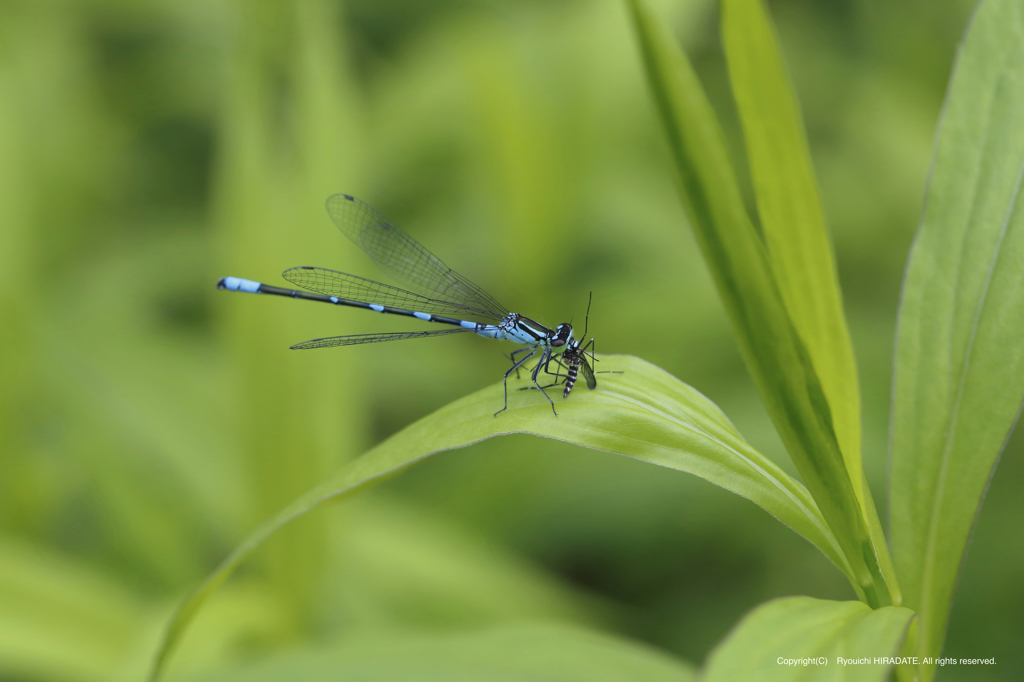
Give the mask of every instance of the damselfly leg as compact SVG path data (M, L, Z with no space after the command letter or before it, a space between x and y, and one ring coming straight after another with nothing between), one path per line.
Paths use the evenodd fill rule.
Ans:
M517 353L521 353L531 349L528 347L524 347L511 352L505 356L512 361L514 368L516 372L516 377L517 381L520 378L519 373L519 365L516 365L516 359L515 357Z
M540 385L538 381L538 376L542 366L547 373L547 366L550 361L552 353L550 348L545 348L544 353L532 373L531 378L536 388L542 392L542 393L549 402L555 415L557 416L557 412L553 401L543 388Z
M554 377L554 381L550 384L540 387L545 389L554 387L563 384L568 375L562 373L563 370L568 373L568 367L564 364L559 356L552 356L549 361L548 365L545 366L543 370L546 375ZM520 391L533 390L538 389L534 386L525 386L519 388ZM549 366L552 361L557 365L555 372L551 372Z
M516 352L529 351L527 355L513 364L505 373L503 378L504 398L504 407L493 415L496 416L507 409L507 380L509 375L514 371L518 371L519 367L523 365L527 361L536 353L536 347L526 347L513 352L513 356Z

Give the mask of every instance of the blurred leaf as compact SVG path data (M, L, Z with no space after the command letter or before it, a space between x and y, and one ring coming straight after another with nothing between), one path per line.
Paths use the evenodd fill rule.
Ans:
M906 589L906 604L921 613L918 653L934 657L941 651L953 591L973 526L994 468L1024 399L1024 217L1019 200L1024 171L1024 69L1024 9L1018 1L987 0L980 5L961 48L945 104L923 219L909 262L903 292L895 366L892 432L891 495L892 537L897 565ZM924 676L929 680L935 668L928 666Z
M4 6L0 28L0 100L5 103L0 114L0 320L0 471L0 523L7 532L40 532L54 519L68 486L60 467L53 466L52 453L37 435L46 428L45 414L52 404L37 376L49 362L39 348L43 333L38 313L45 309L54 259L60 258L91 226L91 200L102 191L102 181L107 178L106 152L114 142L90 89L94 76L78 48L82 29L72 14L52 6L32 3ZM65 219L69 206L75 209L74 221Z
M328 679L455 682L459 681L530 682L541 680L549 682L688 682L694 678L693 668L684 662L640 644L601 633L555 624L527 623L463 634L425 635L386 631L372 634L361 634L346 638L340 646L293 652L236 670L223 670L214 675L188 679L198 682L205 680L231 681L290 680L297 682L310 682Z
M176 676L193 674L228 665L237 660L251 658L255 652L280 648L296 641L296 611L290 595L282 591L274 582L263 579L246 578L235 581L217 594L184 637L181 655L175 658L169 674ZM126 680L136 681L144 678L149 665L153 648L158 642L160 632L156 631L147 640L148 647L144 654L135 657L131 676L126 676ZM165 623L167 610L160 613Z
M851 665L836 671L838 657L849 658L896 656L905 632L915 614L907 608L891 606L873 610L861 602L836 602L803 597L792 597L766 602L745 616L729 635L710 655L701 679L707 682L750 680L781 682L808 682L840 679L858 682L881 682L888 677L889 665ZM798 660L821 657L825 659L824 664L796 665L777 662L780 658Z
M666 132L679 175L683 204L733 324L745 362L781 437L852 567L851 581L859 597L876 606L889 598L884 581L879 574L872 542L834 432L828 403L805 347L788 316L763 245L747 215L718 121L685 55L640 0L631 0L638 38L654 98Z
M747 444L723 414L700 393L649 363L627 356L603 356L602 369L622 370L624 374L603 375L597 391L578 390L563 403L556 418L544 398L531 391L512 391L509 410L494 418L493 411L503 403L501 383L456 401L403 430L298 499L250 535L193 594L184 601L168 627L165 640L156 657L154 678L203 602L255 548L284 525L330 499L366 488L430 455L503 434L528 433L627 456L693 474L750 499L815 544L833 563L849 574L836 545L807 490Z
M887 543L871 494L864 479L861 458L861 406L855 357L843 310L843 302L797 98L789 78L763 0L724 0L722 7L722 30L732 89L742 123L762 231L768 248L773 275L790 318L806 349L827 400L833 428L874 547L876 558L895 604L900 602L899 590Z
M202 554L196 550L208 541L235 537L245 528L246 508L239 467L223 427L231 412L222 387L224 374L213 353L198 345L194 338L177 336L163 313L168 301L206 288L205 265L195 254L209 249L209 239L182 231L154 231L97 255L56 282L56 287L76 292L50 305L41 347L50 360L42 374L51 399L67 410L68 447L81 470L76 477L78 484L87 486L94 510L107 530L102 540L121 563L141 568L147 581L162 582L165 589L178 590L206 572Z
M136 642L143 609L121 586L106 576L76 565L70 557L31 548L5 537L0 543L0 677L12 679L107 680Z
M461 529L447 518L431 514L429 507L402 505L397 498L376 494L361 497L345 506L345 533L332 534L336 560L331 564L345 580L332 580L322 610L345 626L357 623L360 629L370 626L477 627L524 619L557 619L591 624L603 622L611 608L569 588L547 572L499 544Z
M360 162L359 127L351 116L361 97L346 73L340 5L324 0L287 2L234 2L232 36L227 60L229 75L221 123L219 175L216 198L219 216L218 271L210 273L208 289L213 296L216 279L227 274L264 279L292 266L309 264L328 244L343 246L323 210L323 199L354 173ZM309 306L219 297L216 302L222 340L230 347L231 425L244 460L253 507L250 518L261 520L316 483L346 458L361 451L367 421L355 378L355 363L351 355L322 356L288 351L297 330L323 319L325 311ZM317 520L291 531L260 558L264 569L302 612L316 609L314 590L324 569L324 531Z

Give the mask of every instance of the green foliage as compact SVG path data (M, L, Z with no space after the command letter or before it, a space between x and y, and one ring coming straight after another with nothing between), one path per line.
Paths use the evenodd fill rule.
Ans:
M1020 10L1007 0L985 0L967 36L947 98L922 227L906 277L894 382L891 505L893 568L871 494L883 481L895 305L942 88L971 0L921 9L918 3L773 3L774 23L759 0L678 0L643 2L466 3L453 0L283 0L150 2L7 2L0 11L0 602L0 679L139 680L152 668L154 651L177 642L167 679L353 678L690 680L697 660L709 679L814 677L821 670L777 665L775 657L896 652L998 657L991 679L1010 679L1024 664L1020 650L1019 445L1013 443L981 516L985 488L1020 403L1015 194L1020 177ZM273 282L285 266L320 264L374 277L370 264L329 226L321 201L338 190L362 196L514 308L548 323L580 321L589 290L595 295L590 325L604 354L597 392L580 385L554 417L537 392L512 392L512 410L496 419L498 345L467 338L340 352L289 353L288 345L320 335L409 328L396 320L278 300L216 294L215 279L230 274ZM673 161L698 247L681 228ZM845 669L843 674L879 680L881 667ZM321 500L351 498L306 515ZM976 672L943 668L944 680Z
M873 610L860 602L832 602L803 597L792 597L769 602L758 607L740 621L734 630L710 656L702 679L712 682L756 679L774 682L832 680L837 678L859 682L880 682L886 679L891 666L863 664L864 657L895 657L905 633L914 616L913 611L903 607L885 607ZM842 667L837 661L838 657L860 660L860 663ZM806 658L819 659L815 664L801 665L791 661Z
M842 334L839 346L834 349L818 330L843 313L837 310L828 317L813 314L814 305L805 301L807 284L795 281L784 288L806 331L802 338L787 309L768 254L747 215L718 122L693 71L680 49L638 0L631 3L648 75L680 176L683 201L740 342L748 366L784 443L832 529L853 572L852 582L859 595L874 607L891 600L890 591L877 568L888 565L887 549L882 536L870 537L864 512L840 449L828 400L807 347L813 343L823 365L831 369L830 354L841 356L846 329L832 321ZM748 126L748 139L754 152L754 169L765 166L764 175L777 173L776 166L796 166L795 174L809 174L798 162L786 164L787 156L775 158L761 152L762 139L779 127L794 137L792 116L765 116L765 131ZM819 258L830 260L822 221L805 226L790 240L775 238L776 270L786 270L794 256L786 257L816 243ZM814 216L818 206L813 187L805 182L803 197L786 199L790 205L811 205L800 210ZM758 186L759 196L768 196L768 225L778 231L775 203L781 190ZM840 377L830 370L835 399L846 414L849 400ZM821 275L807 278L826 281L821 293L836 289L830 266L822 265ZM740 102L751 88L747 79L733 81ZM766 65L779 62L768 40ZM799 158L804 148L800 144L792 154ZM859 462L859 454L850 453L851 462ZM818 232L812 240L801 237Z
M921 615L917 654L934 657L941 651L954 590L972 530L993 471L1024 401L1024 349L1021 345L1024 315L1020 273L1024 272L1024 216L1019 205L1024 168L1024 134L1019 123L1024 115L1024 12L1019 2L988 0L980 5L958 56L941 121L923 219L912 252L904 284L896 352L892 447L892 538L897 565L906 586L906 603ZM929 666L924 677L930 679L935 666Z
M760 0L726 0L722 6L722 32L733 95L741 118L762 232L771 261L772 271L788 314L806 348L827 401L833 429L869 533L879 566L895 603L900 603L899 588L877 512L863 475L861 455L861 405L856 366L847 326L833 257L798 104L783 63L770 21Z
M951 84L934 162L929 200L904 287L893 406L893 541L911 583L910 603L923 617L915 651L924 659L940 654L954 586L972 525L995 464L1024 400L1023 379L1017 375L1022 301L1017 284L1020 260L1015 254L1018 197L1022 176L1022 137L1015 127L1021 116L1019 4L991 0L980 9ZM681 177L684 202L742 342L766 351L747 350L747 363L762 385L777 427L856 571L858 547L867 547L861 523L869 527L873 552L860 555L870 571L876 560L895 604L901 601L871 495L862 482L858 439L852 435L857 407L855 377L828 245L797 111L760 2L723 2L723 29L732 85L742 122L768 256L744 213L721 133L685 58L636 0L632 4L653 89ZM831 438L843 443L849 479L839 476ZM880 604L860 572L862 596L874 608ZM800 394L785 384L787 379L811 391L807 401L785 397ZM785 368L774 385L767 377L766 364ZM849 502L846 486L856 491L858 506ZM814 368L800 364L805 347ZM930 678L936 666L923 663L923 674ZM800 339L784 324L787 313ZM816 400L819 380L826 400ZM838 510L825 502L838 496ZM771 295L777 288L785 307Z

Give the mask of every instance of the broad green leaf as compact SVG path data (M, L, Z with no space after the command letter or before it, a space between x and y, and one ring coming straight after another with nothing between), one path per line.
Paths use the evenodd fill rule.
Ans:
M477 682L481 680L496 682L631 682L689 682L695 678L690 665L644 645L608 635L558 624L525 623L468 633L430 635L388 631L347 637L340 645L292 652L234 670L219 671L214 675L188 679L192 682L206 680L250 682L288 680L295 682L318 682L325 679L350 680L389 680L395 682Z
M884 533L862 470L861 451L860 399L854 351L847 327L837 274L797 98L787 73L763 0L722 0L722 33L732 89L742 124L760 220L774 276L789 317L806 348L827 401L835 434L869 531L880 567L895 604L900 602L898 586Z
M532 434L627 456L696 475L751 500L812 542L849 577L851 571L807 490L747 444L720 410L700 393L651 364L629 356L602 356L601 368L624 373L600 375L597 391L577 390L566 400L558 400L558 417L540 394L510 390L509 409L495 418L494 411L503 404L501 382L459 400L404 429L293 502L251 534L194 593L185 600L170 623L155 663L154 678L203 602L255 548L284 525L326 501L364 489L433 454L508 433Z
M875 658L892 658L897 656L901 642L914 613L907 608L889 606L874 610L860 602L838 602L802 597L790 597L767 602L746 615L728 636L710 655L701 679L705 682L748 680L779 682L808 682L840 679L852 682L880 682L889 678L890 663L874 663ZM861 659L860 663L843 665L838 659Z
M765 249L746 212L718 121L685 55L640 0L630 0L649 82L679 175L684 207L734 328L745 361L774 424L809 489L833 531L855 575L853 585L859 597L876 606L891 599L879 571L874 548L834 432L829 406L807 350L788 316Z
M1024 398L1024 211L1020 201L1024 157L1024 6L1012 0L987 0L980 5L958 55L937 138L925 210L909 262L902 295L895 365L891 465L891 527L895 559L905 590L905 603L921 615L918 651L932 657L940 652L958 572L989 480Z

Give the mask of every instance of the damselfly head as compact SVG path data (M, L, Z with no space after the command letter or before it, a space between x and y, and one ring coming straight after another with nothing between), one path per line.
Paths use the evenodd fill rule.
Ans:
M554 334L549 344L556 349L572 342L572 326L567 323L562 323L557 326Z

